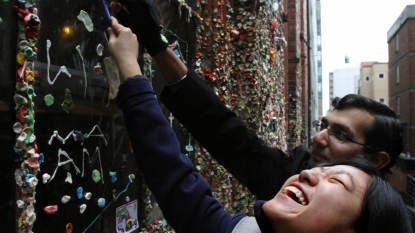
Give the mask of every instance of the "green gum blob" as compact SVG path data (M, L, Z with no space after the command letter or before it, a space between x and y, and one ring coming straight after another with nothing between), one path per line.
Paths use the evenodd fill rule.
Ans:
M74 106L74 104L71 97L71 93L69 89L66 89L65 91L64 100L61 105L62 109L63 110L68 113L71 111Z
M46 106L50 107L49 106L53 105L54 101L54 97L50 94L44 96L44 99Z
M93 170L92 174L92 178L96 184L98 182L101 180L101 175L99 171L95 169L96 170Z

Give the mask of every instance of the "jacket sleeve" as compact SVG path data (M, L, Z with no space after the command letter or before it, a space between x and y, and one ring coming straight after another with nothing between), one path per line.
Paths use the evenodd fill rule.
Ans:
M221 204L212 195L208 184L199 173L193 171L193 164L185 155L181 154L177 138L161 110L155 95L148 81L142 76L136 76L129 79L120 86L117 98L117 104L123 112L126 126L132 145L138 166L149 188L155 196L164 216L171 226L178 232L187 232L191 233L198 232L231 232L233 228L244 215L240 214L233 216L223 210Z
M204 148L208 150L210 154L236 178L248 188L259 199L269 200L276 194L287 178L294 174L298 173L299 170L291 167L293 162L293 156L289 155L278 149L269 147L253 132L247 129L239 117L226 107L219 99L212 89L201 80L190 68L187 77L182 82L180 88L173 93L166 87L161 94L161 100L180 122ZM294 159L298 159L302 160L303 157Z

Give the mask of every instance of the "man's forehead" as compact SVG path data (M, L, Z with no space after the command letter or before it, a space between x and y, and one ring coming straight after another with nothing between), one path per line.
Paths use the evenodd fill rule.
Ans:
M362 130L363 131L370 125L373 120L373 116L367 111L363 109L355 108L348 108L344 109L339 109L341 110L335 109L333 110L324 117L322 119L323 122L329 126L335 125L345 129L343 130L348 130L353 131L357 130L358 131Z

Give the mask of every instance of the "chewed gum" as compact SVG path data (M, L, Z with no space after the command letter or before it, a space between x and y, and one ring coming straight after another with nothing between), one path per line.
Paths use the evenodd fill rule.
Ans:
M93 30L93 26L94 27L93 23L87 12L86 12L82 10L81 10L78 16L77 15L77 19L84 23L86 29L90 32L94 31Z
M55 214L57 212L58 208L58 206L56 205L51 205L53 206L48 206L44 208L44 211L48 214Z

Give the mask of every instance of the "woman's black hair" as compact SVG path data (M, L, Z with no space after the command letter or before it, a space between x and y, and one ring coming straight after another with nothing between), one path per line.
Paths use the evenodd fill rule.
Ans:
M363 158L364 155L360 154L357 157L351 160L321 165L322 166L327 166L346 165L354 167L368 174L372 178L369 182L363 199L361 215L355 224L357 233L412 233L412 226L410 220L408 209L397 192L381 175L368 160Z

